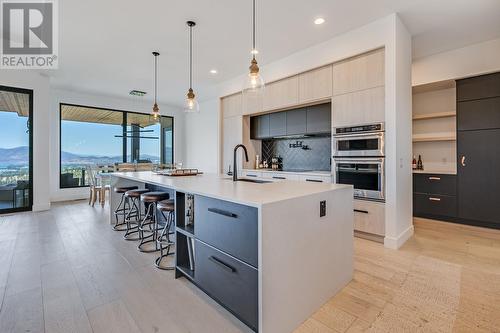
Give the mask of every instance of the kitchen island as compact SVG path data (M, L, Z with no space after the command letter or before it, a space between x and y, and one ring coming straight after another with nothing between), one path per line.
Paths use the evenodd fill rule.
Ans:
M348 283L353 274L353 188L345 185L291 181L272 181L261 183L246 181L233 182L229 177L208 174L184 177L171 177L159 175L147 171L116 173L112 175L112 186L128 186L135 185L143 188L168 191L176 202L176 277L186 277L253 330L265 333L291 332ZM110 206L110 224L114 221L113 211L119 201L119 196L111 191ZM193 215L192 224L187 223Z

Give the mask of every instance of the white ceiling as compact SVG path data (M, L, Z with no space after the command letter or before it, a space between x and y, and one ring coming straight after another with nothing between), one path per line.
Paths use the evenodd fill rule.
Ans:
M101 94L126 97L131 89L146 90L150 99L152 90L152 50L161 52L159 70L159 98L162 103L181 105L188 88L188 31L184 21L192 19L197 22L194 32L194 88L201 100L205 88L244 73L249 64L249 53L251 46L251 0L193 0L189 1L139 0L59 0L60 18L60 68L49 73L55 87ZM257 0L258 26L257 48L261 51L258 57L260 64L268 63L383 17L397 11L413 36L414 57L420 57L475 43L500 37L500 0L268 0ZM319 26L313 25L313 19L320 16L326 18L326 23ZM215 76L208 72L214 67L220 72Z

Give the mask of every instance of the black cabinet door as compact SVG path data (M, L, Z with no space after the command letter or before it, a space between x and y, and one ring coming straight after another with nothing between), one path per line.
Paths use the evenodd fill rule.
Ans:
M269 132L270 128L269 125L269 115L260 115L262 116L257 116L251 117L251 130L250 128L251 135L251 139L258 139L269 138Z
M282 136L286 135L286 112L276 112L278 113L273 113L269 115L269 123L270 131L269 136L272 137L278 136Z
M457 80L457 101L462 101L485 98L496 97L500 96L500 73L492 73L494 74L489 74L465 79Z
M465 219L500 224L500 197L499 193L500 187L500 129L494 130L464 131L458 131L457 135L458 179L457 187L458 191L458 217Z
M308 134L325 133L331 132L331 103L316 105L307 108L306 130Z
M468 130L489 129L500 128L500 97L466 101L457 103L457 130Z
M305 108L301 108L293 110L286 112L286 135L298 135L306 133L307 109Z

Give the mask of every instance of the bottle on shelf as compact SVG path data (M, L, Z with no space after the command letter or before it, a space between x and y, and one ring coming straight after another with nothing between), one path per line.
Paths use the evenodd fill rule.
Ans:
M419 170L423 170L423 163L421 158L421 154L420 156L419 154L417 164L417 169Z
M412 164L412 168L413 170L417 170L417 161L415 155L413 157Z

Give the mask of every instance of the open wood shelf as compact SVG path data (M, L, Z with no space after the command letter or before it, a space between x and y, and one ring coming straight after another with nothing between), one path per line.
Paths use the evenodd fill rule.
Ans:
M456 116L456 112L454 111L450 111L448 112L443 112L431 113L427 114L413 115L413 120L418 120L431 119L447 117L452 117Z
M456 134L451 132L449 133L437 133L417 134L413 134L412 139L413 142L423 142L444 141L455 141L456 139Z

